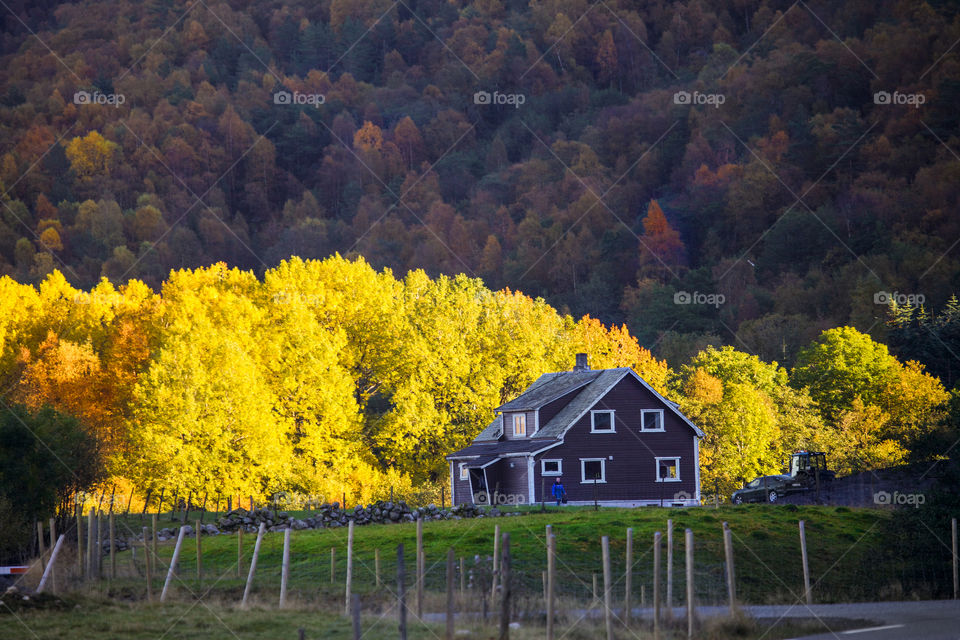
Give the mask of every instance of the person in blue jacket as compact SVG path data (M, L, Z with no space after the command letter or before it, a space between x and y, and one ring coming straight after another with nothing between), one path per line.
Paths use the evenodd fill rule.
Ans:
M556 505L560 506L563 499L566 493L563 485L560 478L556 478L554 483L552 486L551 491L556 501Z

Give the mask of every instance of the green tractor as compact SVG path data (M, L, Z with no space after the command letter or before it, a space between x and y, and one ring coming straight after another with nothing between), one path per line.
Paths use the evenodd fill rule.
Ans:
M835 477L835 472L827 469L825 452L817 452L801 451L791 454L786 475L788 479L789 487L797 489L811 489L830 483Z

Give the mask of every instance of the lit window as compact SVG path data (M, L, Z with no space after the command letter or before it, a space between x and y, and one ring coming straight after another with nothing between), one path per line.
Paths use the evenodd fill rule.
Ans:
M513 417L513 430L514 436L526 436L526 431L525 414L515 414Z
M656 482L680 482L679 467L679 457L657 457L656 462L657 475Z
M663 411L659 409L654 410L641 410L641 431L664 431L663 420Z
M614 411L610 410L599 410L591 412L591 432L596 433L600 433L604 432L611 433L615 432L614 423Z
M600 483L605 483L605 464L606 460L602 458L596 458L592 459L581 459L581 483L587 483L591 484Z
M541 462L541 474L545 476L558 476L562 475L562 459L543 459Z

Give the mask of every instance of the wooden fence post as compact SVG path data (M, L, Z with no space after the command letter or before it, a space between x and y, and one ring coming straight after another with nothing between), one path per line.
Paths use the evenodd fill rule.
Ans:
M454 581L455 567L454 563L455 557L455 552L452 546L448 550L446 567L447 575L446 612L446 640L454 640Z
M418 516L416 527L416 609L418 619L422 619L423 613L424 575L423 556L423 521L422 516Z
M730 614L735 616L736 612L735 576L734 565L734 560L732 544L732 533L727 522L723 522L723 529L726 566L726 577L728 590Z
M44 571L37 589L37 593L42 593L44 590L49 577L52 574L55 561L63 544L64 537L62 534L58 539L52 550L49 563Z
M287 588L290 564L290 547L291 529L287 528L284 532L283 554L281 568L281 580L280 599L279 604L280 608L284 608L286 604Z
M82 579L84 572L84 551L83 528L83 523L82 506L78 504L76 506L76 519L77 541L77 570L78 574Z
M110 564L111 568L110 571L111 579L116 579L116 545L115 518L112 509L109 515L109 535L110 557Z
M661 532L657 531L654 535L653 558L653 607L654 611L653 616L654 636L655 640L659 640L660 636L660 609L661 605L660 584L661 558Z
M87 547L86 570L86 577L89 578L93 577L94 565L95 526L94 520L95 516L95 509L91 507L88 512L87 533Z
M348 525L347 554L346 567L345 594L346 612L349 616L352 601L351 595L352 591L353 551L354 531L354 520L349 520Z
M154 567L156 567L158 539L158 516L154 514L152 517L152 537L151 541L152 555L154 563Z
M150 547L149 531L147 527L142 527L143 539L143 546L145 562L145 572L147 588L147 602L152 601L152 574L151 570L152 562Z
M612 584L611 563L609 545L609 536L603 536L601 541L602 543L602 553L603 575L604 582L603 589L604 602L605 624L607 640L614 640L613 633L612 591Z
M499 640L509 640L509 630L511 598L511 583L510 566L511 562L510 553L510 536L509 532L502 533L502 556L500 565L500 569L502 578L501 613Z
M197 577L198 581L202 582L202 541L201 523L198 519L196 522L195 538L196 536L196 563Z
M350 605L352 621L353 640L361 640L362 636L361 623L361 608L359 594L353 594L351 598Z
M492 563L491 586L491 605L496 598L498 570L499 564L500 526L495 524L494 541L494 545Z
M673 598L673 571L674 567L673 540L673 519L667 519L667 554L665 608L666 612L666 616L668 620L672 618Z
M49 518L50 543L51 547L55 544L55 539L57 539L56 532L56 518ZM55 565L51 570L50 576L51 588L54 593L57 591L56 570ZM51 556L50 564L53 565L53 557Z
M547 592L546 609L547 613L546 628L546 640L554 640L554 619L555 615L554 608L555 578L555 565L556 539L554 535L550 534L547 538Z
M381 570L380 551L379 547L375 549L375 557L374 561L375 567L375 584L378 589L381 584Z
M176 571L183 540L185 533L185 527L180 527L177 540L169 566L163 589L161 593L160 601L164 603L175 572Z
M805 532L805 521L799 520L799 532L801 548L801 553L804 589L805 600L807 605L812 605L812 597L810 581L807 546Z
M103 556L102 552L103 544L103 518L102 514L96 515L96 527L97 541L95 555L95 572L97 579L102 578L102 560Z
M259 552L266 526L266 522L261 522L260 524L251 562L242 602L242 606L246 607L251 590L256 568Z
M960 598L960 573L958 565L958 534L957 519L952 517L952 558L953 580L953 594L954 599Z
M397 590L400 640L407 640L406 609L405 586L405 577L404 548L402 543L397 546Z
M693 531L688 528L685 531L686 586L687 611L688 625L688 638L692 640L696 624L694 576L694 542Z
M332 585L335 581L336 569L336 548L331 546L330 555L330 581Z
M237 577L241 577L242 573L243 551L243 531L242 527L238 528L237 535L238 533L237 542Z
M626 557L625 580L624 614L623 619L625 628L629 628L632 613L631 608L633 564L633 528L627 528L626 533Z

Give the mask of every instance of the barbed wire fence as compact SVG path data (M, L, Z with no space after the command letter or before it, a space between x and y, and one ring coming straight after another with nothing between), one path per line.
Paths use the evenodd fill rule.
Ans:
M451 597L458 625L497 626L505 615L510 621L543 626L551 590L557 628L602 624L609 610L616 627L651 624L655 607L661 611L664 622L683 616L679 608L688 606L688 576L692 577L693 601L697 609L755 604L946 598L957 597L956 519L925 523L930 533L922 545L931 552L917 554L917 540L902 536L887 537L883 548L871 548L868 553L848 553L863 541L852 535L847 548L810 553L806 573L798 535L796 545L769 556L762 529L743 535L717 519L715 532L695 535L691 568L686 567L685 531L671 528L666 518L658 539L636 535L628 553L627 530L609 533L609 565L605 567L600 536L567 531L561 526L539 529L520 516L497 518L493 536L484 527L470 526L454 541L431 521L421 521L423 536L413 536L412 526L404 529L406 591L404 597L412 624L443 622ZM185 514L98 514L92 507L83 517L75 517L63 531L37 526L38 557L20 582L35 588L43 581L46 592L93 592L102 597L139 600L214 598L225 604L239 604L247 591L259 606L278 606L281 589L292 606L305 605L342 614L354 593L359 597L366 619L398 616L396 536L389 524L378 527L384 534L364 535L354 544L350 526L334 529L330 547L321 547L309 531L290 531L292 561L284 572L283 534L240 532L231 535L207 536L198 512L185 528ZM552 578L548 573L547 537L551 532L558 544ZM161 541L164 523L184 527L184 535ZM807 601L804 573L811 588ZM511 545L509 557L502 556L507 543ZM733 558L732 575L726 559ZM451 548L454 562L446 561Z

